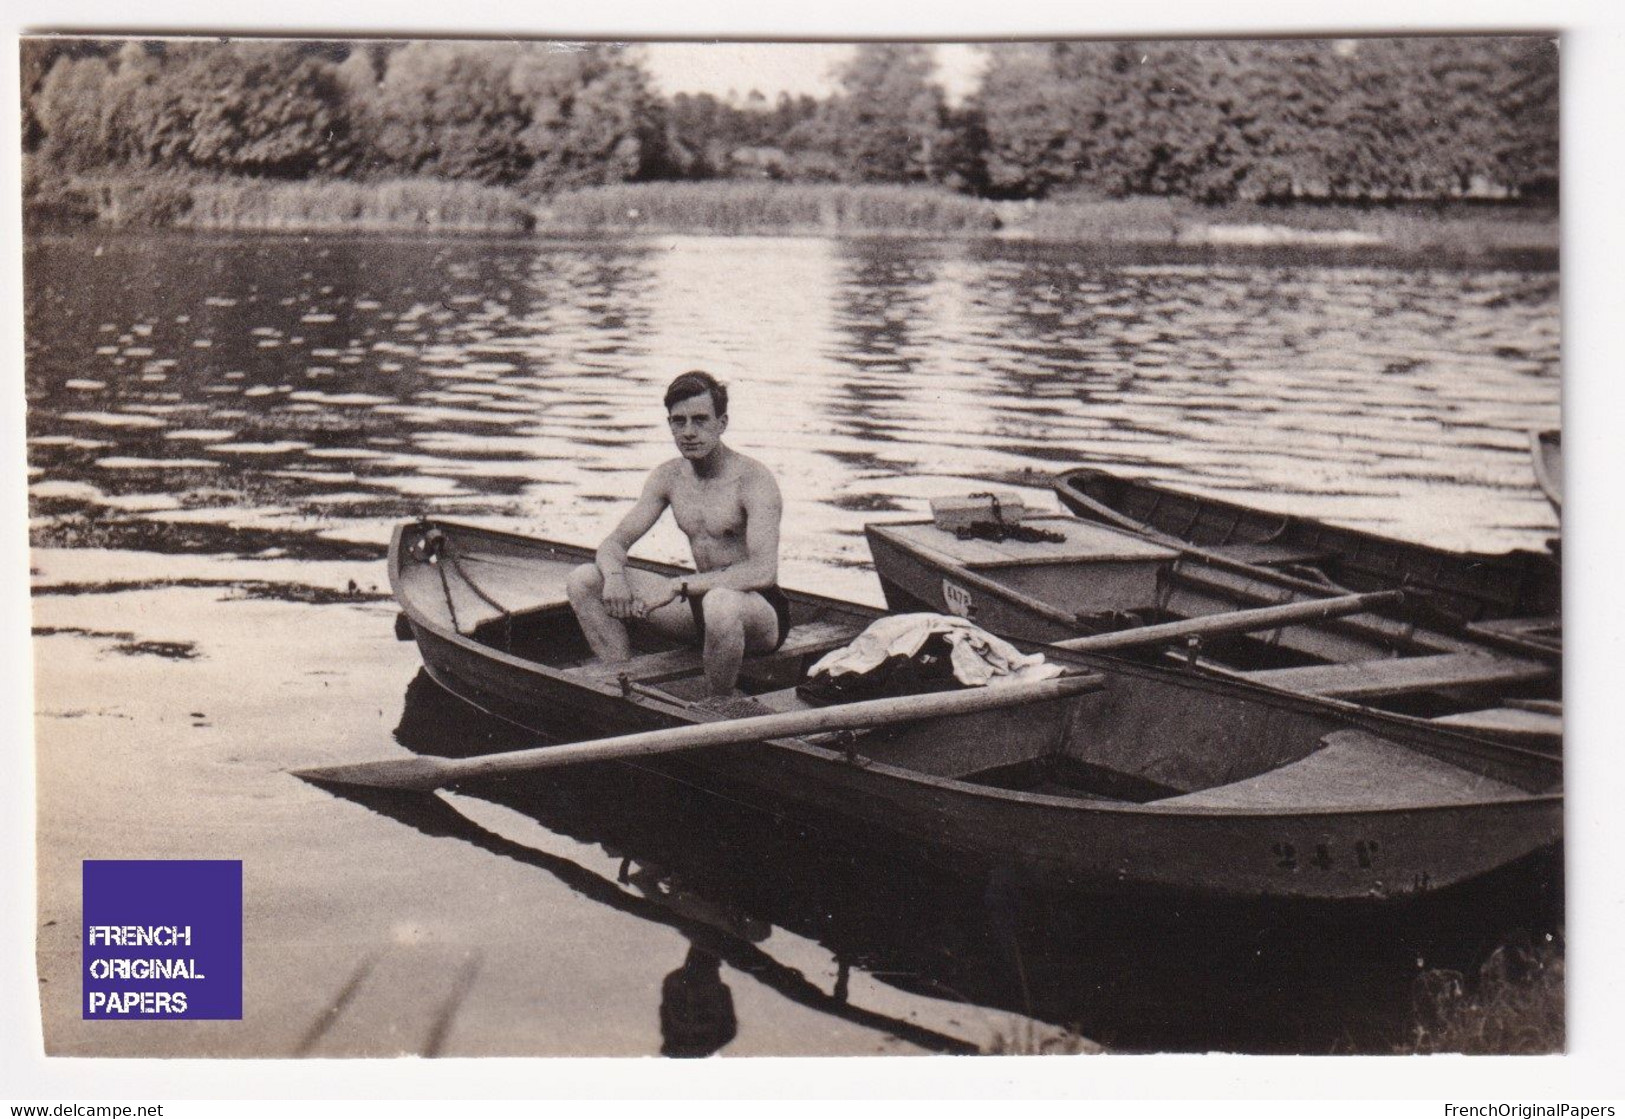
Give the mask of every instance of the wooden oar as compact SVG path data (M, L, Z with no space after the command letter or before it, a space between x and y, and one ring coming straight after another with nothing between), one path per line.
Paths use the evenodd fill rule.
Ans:
M1253 632L1294 624L1314 622L1363 612L1376 607L1396 604L1404 599L1404 591L1391 590L1339 596L1311 601L1223 613L1139 628L1054 642L1054 647L1074 651L1103 652L1161 643L1188 637Z
M1102 687L1105 679L1097 674L1079 674L1028 684L1011 684L940 693L880 699L797 711L675 727L586 742L533 748L460 760L420 756L294 771L296 776L322 782L394 789L426 791L466 779L587 762L647 755L899 723L1061 699Z

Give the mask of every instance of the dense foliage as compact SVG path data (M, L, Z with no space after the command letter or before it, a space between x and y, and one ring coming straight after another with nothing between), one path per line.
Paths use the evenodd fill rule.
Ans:
M1067 187L1104 195L1165 195L1212 201L1306 198L1352 200L1548 194L1555 189L1557 170L1557 68L1555 43L1529 38L1415 38L1409 39L1027 44L995 49L978 100L985 130L984 159L992 191L1029 198Z
M964 104L951 105L935 78L929 46L888 43L861 44L838 74L829 98L657 96L638 48L606 44L426 42L330 43L34 39L23 43L24 140L36 184L52 176L152 174L296 181L345 175L358 180L434 179L513 188L534 197L587 186L661 179L764 179L862 184L929 184L993 198L1164 196L1202 202L1312 200L1356 201L1551 196L1557 181L1557 64L1555 43L1536 38L1460 37L1350 40L1066 42L989 45L982 85Z

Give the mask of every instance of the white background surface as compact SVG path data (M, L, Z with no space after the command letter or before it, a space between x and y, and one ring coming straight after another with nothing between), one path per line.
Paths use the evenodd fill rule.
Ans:
M7 356L0 422L0 511L6 578L0 582L0 623L8 648L0 745L0 1099L19 1102L233 1098L418 1096L485 1097L1073 1096L1098 1099L1397 1098L1418 1101L1406 1113L1444 1116L1443 1102L1551 1102L1625 1098L1625 873L1620 847L1625 747L1617 702L1625 660L1616 557L1622 554L1617 433L1625 359L1620 339L1625 249L1617 207L1625 189L1620 112L1625 103L1625 18L1616 0L1482 0L1478 2L1267 0L1101 5L1019 2L923 5L857 0L802 5L600 2L573 6L478 2L284 0L274 5L224 5L191 0L22 2L12 8L10 30L139 33L206 31L336 36L367 33L542 37L1005 38L1095 36L1456 31L1554 31L1563 34L1563 258L1566 458L1567 700L1569 1056L1549 1058L1229 1058L1209 1057L728 1061L360 1062L51 1061L42 1057L33 958L33 788L28 621L16 101L0 114L5 170L5 267L0 276ZM0 89L18 90L14 41L0 60ZM182 1104L176 1115L206 1113Z

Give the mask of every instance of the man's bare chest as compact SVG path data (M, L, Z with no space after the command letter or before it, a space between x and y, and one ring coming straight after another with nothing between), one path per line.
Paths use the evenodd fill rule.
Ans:
M747 517L738 480L726 479L708 482L686 480L673 488L670 501L674 516L680 529L691 538L700 537L715 539L743 538Z

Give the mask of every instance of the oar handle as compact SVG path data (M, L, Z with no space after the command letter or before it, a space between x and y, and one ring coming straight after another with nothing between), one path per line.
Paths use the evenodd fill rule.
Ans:
M1072 651L1106 651L1140 647L1188 637L1250 632L1350 615L1403 601L1404 591L1389 590L1342 596L1200 617L1140 628L1055 642L1055 647Z

